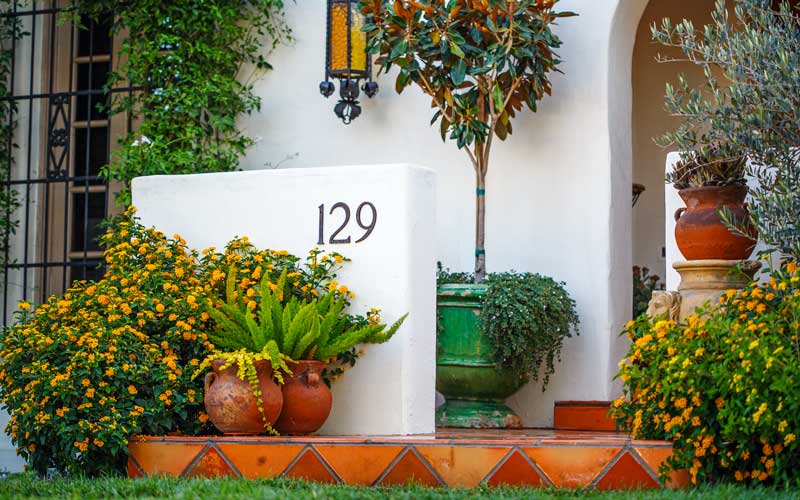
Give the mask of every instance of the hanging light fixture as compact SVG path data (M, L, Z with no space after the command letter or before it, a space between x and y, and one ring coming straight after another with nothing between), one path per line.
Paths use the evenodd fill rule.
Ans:
M361 88L370 99L378 93L378 84L372 81L370 57L366 51L367 36L362 30L365 20L358 7L358 0L327 0L327 26L325 79L319 86L321 94L327 98L335 92L335 86L331 80L339 79L340 99L334 108L335 113L346 125L361 114L361 108L358 101L360 80L366 80Z

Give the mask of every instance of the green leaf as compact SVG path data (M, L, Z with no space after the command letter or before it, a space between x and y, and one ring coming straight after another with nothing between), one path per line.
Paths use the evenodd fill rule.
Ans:
M501 113L504 111L504 105L505 95L498 82L495 83L493 90L492 95L494 102L496 112Z
M462 50L455 42L451 41L449 46L452 54L461 59L462 59L466 56Z
M464 81L466 73L466 62L462 59L458 59L452 67L451 72L451 79L455 85L460 85Z

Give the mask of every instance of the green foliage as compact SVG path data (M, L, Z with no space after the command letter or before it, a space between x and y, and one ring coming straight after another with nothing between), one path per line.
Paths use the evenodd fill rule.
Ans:
M576 304L563 287L565 283L559 283L548 277L530 273L512 273L489 273L484 282L488 287L482 302L480 329L489 337L494 349L497 363L512 370L521 378L537 380L544 374L543 390L545 389L554 370L554 360L559 358L564 338L570 338L573 328L577 335L579 319L575 310ZM477 281L472 273L451 272L438 263L437 284L471 284Z
M716 309L709 305L688 318L684 325L664 320L651 321L645 315L628 324L625 333L633 342L617 376L624 382L624 397L614 403L613 413L621 427L632 432L635 438L673 440L675 453L668 465L674 469L687 468L695 482L742 481L752 483L773 483L796 488L800 481L800 450L797 439L800 432L800 398L796 389L800 381L800 273L793 262L773 272L768 283L753 282L742 291L729 290Z
M243 350L251 352L262 352L268 344L273 344L275 349L293 360L312 359L327 361L353 349L356 345L364 343L382 343L390 339L399 328L407 316L403 316L390 327L379 323L378 311L374 310L361 321L354 321L343 311L348 304L348 294L332 290L308 301L284 294L288 275L285 268L274 285L266 273L262 279L257 292L238 301L235 289L237 272L233 267L229 272L226 301L210 300L205 310L217 322L217 329L209 335L209 340L217 347L226 350Z
M510 120L524 105L535 112L539 100L551 91L548 75L560 62L552 51L562 44L550 27L557 18L572 14L552 11L554 1L525 0L451 1L421 0L417 2L399 2L388 0L363 0L362 4L368 23L364 28L370 36L370 52L380 55L377 60L384 72L397 67L396 91L401 92L413 83L430 97L436 110L431 123L439 122L443 140L447 136L456 141L459 148L486 143L490 134L504 140L512 131Z
M712 186L743 185L747 184L745 178L747 166L746 157L717 149L709 150L705 152L690 151L683 149L681 153L681 159L675 165L672 171L668 172L666 176L666 181L673 184L676 189L682 189L695 187Z
M551 28L557 19L575 14L554 11L553 6L559 0L447 0L400 1L388 0L361 0L362 11L367 19L364 29L368 34L368 49L384 72L397 68L395 88L398 93L413 84L429 97L435 111L430 124L438 122L442 140L449 138L467 153L476 174L477 186L476 252L475 273L479 282L485 277L485 184L493 138L504 140L512 133L512 118L525 107L536 112L538 102L552 90L549 78L560 62L554 51L562 44Z
M648 305L652 297L653 291L659 288L659 284L660 278L656 275L651 275L647 267L633 266L633 305L632 318L636 318L647 311Z
M14 162L13 153L17 146L13 141L16 124L16 103L8 99L13 91L9 88L14 54L10 49L13 44L27 34L21 29L20 18L10 15L12 6L8 3L0 9L0 180L5 181L11 179L11 170ZM0 267L4 267L8 263L9 239L15 232L19 222L15 217L14 213L20 205L18 192L11 186L3 185L0 189Z
M169 238L128 218L119 221L114 230L103 237L107 272L100 282L77 281L60 297L54 296L33 310L30 303L22 302L14 325L0 335L0 401L11 415L7 429L20 454L34 471L43 474L50 468L73 474L95 475L124 471L130 434L162 435L174 432L195 435L206 429L202 385L189 379L192 371L206 353L205 321L200 316L198 300L205 293L195 252L189 250L180 238Z
M705 76L697 87L681 75L677 86L667 86L666 107L672 115L681 117L681 127L661 139L661 144L677 146L679 150L733 160L744 157L750 160L749 170L758 180L761 187L751 192L750 211L753 223L766 243L795 258L800 258L800 151L797 147L800 142L800 75L800 17L788 1L774 2L767 0L737 0L728 3L718 0L710 24L697 30L689 20L674 24L668 19L652 27L654 39L666 46L679 48L684 54L679 60L687 60L702 68Z
M229 171L237 169L239 158L252 143L252 139L243 134L236 125L237 116L260 109L260 98L254 95L251 80L259 73L272 68L263 57L264 45L268 50L289 37L290 33L284 22L282 0L179 0L175 1L141 0L126 2L110 0L82 0L77 4L80 11L93 16L106 11L114 12L114 33L125 33L120 52L123 64L110 78L106 88L129 84L141 91L116 94L112 107L114 112L128 111L138 125L137 130L121 140L121 146L102 173L110 180L124 184L118 200L123 206L130 203L129 183L134 176ZM244 66L253 73L246 79L242 73Z
M563 288L563 283L558 283L551 278L529 273L508 272L489 275L486 281L488 288L483 300L481 319L481 326L494 345L498 361L511 369L521 377L537 380L542 374L544 391L554 370L555 358L559 359L564 338L569 338L573 329L577 330L579 320L575 308L575 303Z

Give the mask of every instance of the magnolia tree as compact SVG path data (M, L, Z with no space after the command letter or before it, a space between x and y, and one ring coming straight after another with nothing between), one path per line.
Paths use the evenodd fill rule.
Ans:
M468 155L476 176L475 278L479 283L485 276L485 183L494 136L504 141L512 132L512 119L524 106L535 112L538 101L551 92L549 77L560 62L553 50L561 45L560 39L550 30L556 19L575 14L554 11L553 7L557 0L362 0L362 11L368 19L364 29L369 35L369 49L384 72L397 67L396 91L400 93L413 83L430 97L434 110L431 125L438 122L442 140L451 139Z

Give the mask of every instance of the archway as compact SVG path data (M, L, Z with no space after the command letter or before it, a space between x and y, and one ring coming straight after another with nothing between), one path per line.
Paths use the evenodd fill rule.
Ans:
M664 279L665 262L661 252L665 240L664 187L663 179L667 152L662 150L652 142L652 137L669 130L671 120L663 110L663 96L666 83L676 81L678 72L684 71L691 75L694 69L687 64L660 64L653 60L660 47L650 42L649 26L667 16L676 22L684 18L692 19L696 25L703 25L709 18L715 0L619 0L612 21L609 42L609 74L608 91L610 146L612 173L611 182L612 206L610 223L613 241L618 244L612 250L612 269L630 271L632 264L647 266ZM612 379L617 369L615 361L623 358L627 349L626 340L611 336L609 374ZM619 297L631 297L631 280L617 279L611 291ZM633 182L644 183L647 190L633 211L631 207L631 188ZM616 317L631 317L630 302L619 301L614 312ZM611 392L618 393L621 384L617 380ZM638 129L646 121L646 129Z

